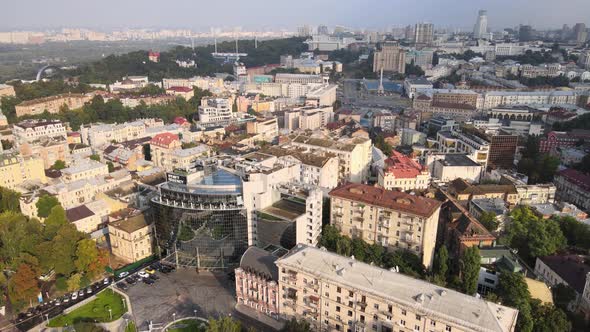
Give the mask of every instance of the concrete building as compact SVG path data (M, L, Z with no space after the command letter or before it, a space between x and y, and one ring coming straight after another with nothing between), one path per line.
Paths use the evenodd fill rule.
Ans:
M114 222L109 223L108 228L112 254L127 262L135 262L151 256L155 245L154 238L154 229L153 224L148 223L142 213Z
M16 94L13 86L5 84L0 84L0 98L5 97L12 97L16 96Z
M285 129L287 129L291 132L299 129L302 130L309 130L313 131L318 129L325 128L327 124L334 121L333 106L316 107L312 106L307 106L305 107L300 107L285 111L284 119Z
M523 205L548 204L554 203L557 189L555 185L551 184L547 184L527 185L517 184L515 186L518 196L518 204Z
M391 190L396 189L404 191L419 189L427 189L430 182L430 172L416 161L394 150L393 149L391 157L385 160L385 164L383 168L379 169L378 178L379 185L387 190Z
M546 138L541 138L539 142L539 152L546 153L555 152L560 149L569 148L576 146L576 144L582 140L586 140L590 141L590 130L575 129L569 132L564 132L552 131L548 133Z
M92 124L88 126L83 126L80 128L80 132L82 139L82 143L89 145L95 148L99 148L104 146L113 142L121 142L130 141L141 138L158 134L160 132L155 128L161 128L165 132L172 130L166 127L161 119L143 119L134 121L117 124ZM174 127L178 130L177 126Z
M80 159L75 161L68 167L61 170L62 177L61 178L64 182L69 183L74 182L79 180L90 179L103 176L107 176L109 174L108 167L106 164L94 160L88 159Z
M204 126L212 126L227 125L231 122L234 117L229 101L227 99L219 98L204 98L201 100L201 104L198 108L198 113L199 123Z
M47 112L53 114L59 113L62 108L66 107L71 110L81 108L84 104L92 99L92 95L74 94L62 94L59 95L35 99L22 102L15 106L16 114L17 117L29 115L38 115Z
M275 116L274 118L252 121L247 123L246 129L248 134L260 135L261 138L265 141L272 142L279 134L278 120Z
M101 216L96 214L90 209L86 205L82 205L66 210L66 216L67 220L75 225L78 231L89 234L97 230L98 226L102 223Z
M416 45L431 45L433 41L434 33L434 25L430 23L416 23L414 30L413 43Z
M287 83L308 84L322 84L327 83L326 79L320 75L299 74L279 73L275 75L275 83Z
M370 139L363 138L359 138L337 141L325 138L319 138L301 134L293 137L289 145L301 148L306 151L314 153L318 152L323 153L330 153L338 156L339 162L339 170L338 174L340 184L347 181L361 183L367 180L369 175L371 160L371 151L372 143Z
M31 119L21 121L13 126L13 134L15 137L17 143L24 143L26 142L31 143L39 140L42 138L61 138L65 140L67 136L66 128L60 120L35 120Z
M490 36L488 36L487 25L488 25L487 12L486 10L480 10L478 13L478 17L474 27L473 34L475 39L486 38Z
M235 271L236 299L238 303L245 305L259 312L267 315L275 319L279 319L279 298L278 269L275 262L278 258L263 249L253 246L248 248L242 257L239 266Z
M174 86L176 87L170 87L166 89L166 94L171 95L178 97L180 97L188 101L190 99L194 96L194 89L191 87L184 87L182 86L178 87Z
M496 108L500 106L523 105L553 105L568 104L575 105L577 104L578 96L575 91L562 91L552 90L550 91L536 91L532 92L522 91L494 91L485 93L484 96L483 109L489 109Z
M429 89L427 90L433 89L433 84L424 77L420 77L416 78L406 78L404 81L404 90L406 95L412 100L415 96L417 91L422 90Z
M314 331L435 331L462 332L491 331L498 332L514 332L518 311L514 309L438 286L391 271L367 264L320 249L306 246L300 246L276 261L279 272L279 304L280 316L285 319L296 318L307 320Z
M449 131L442 131L437 133L438 151L445 153L465 153L470 158L482 166L485 170L487 166L489 155L489 150L490 146L489 142L482 138L480 133L473 128L462 127L462 128L448 132Z
M0 153L0 186L10 189L14 189L19 185L28 180L37 180L42 183L46 183L47 181L44 171L44 164L43 159L35 156L27 157L23 157L13 153Z
M155 136L149 141L150 147L151 160L156 167L161 167L167 169L172 166L167 164L171 161L169 156L176 150L180 150L182 144L178 135L170 133L163 133Z
M405 58L406 54L404 50L396 43L383 43L380 49L374 52L373 65L373 72L379 72L382 70L386 72L405 73L405 68L406 62Z
M404 128L402 129L401 130L401 144L405 146L411 146L415 144L424 145L426 142L426 134L416 130L409 128Z
M515 166L514 163L515 155L518 143L518 135L512 134L502 130L500 130L497 135L485 135L489 143L488 167L493 168L511 169Z
M566 169L557 173L554 178L554 183L557 189L556 198L560 200L574 204L582 209L586 211L590 211L590 176L573 169Z
M422 262L428 269L432 264L434 257L434 244L436 237L440 205L438 201L422 197L361 184L355 184L351 183L337 188L330 192L331 206L331 224L337 227L342 234L353 238L360 238L369 243L377 243L391 250L407 249L422 257Z
M444 154L440 156L440 158L435 160L432 165L432 177L441 182L446 183L454 180L458 178L461 178L473 183L479 183L483 171L483 167L464 154Z

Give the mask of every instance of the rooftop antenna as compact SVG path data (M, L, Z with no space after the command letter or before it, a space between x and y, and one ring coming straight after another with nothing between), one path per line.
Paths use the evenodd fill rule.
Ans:
M217 44L216 31L217 30L213 29L214 38L215 52L216 54L217 52Z

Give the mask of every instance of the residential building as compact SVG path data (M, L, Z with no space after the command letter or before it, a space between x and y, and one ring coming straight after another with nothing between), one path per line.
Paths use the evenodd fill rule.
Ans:
M484 96L483 109L489 109L496 108L500 106L525 105L559 105L568 104L575 105L577 104L578 96L575 91L565 91L551 90L549 91L536 91L532 92L524 91L493 91L485 93Z
M182 144L180 140L179 136L171 133L163 133L157 135L153 137L149 143L150 147L151 160L155 166L165 168L169 167L171 165L165 165L165 163L171 161L169 157L173 151L181 149Z
M490 145L488 141L484 138L482 134L474 128L462 127L460 129L451 131L441 131L437 133L438 151L445 153L465 153L471 159L479 164L485 169L487 166L489 155L489 149Z
M406 54L404 50L396 43L390 43L381 44L381 49L374 51L373 68L373 72L379 72L382 70L386 72L405 73L405 68L406 62L405 58Z
M474 199L492 199L499 198L506 202L511 207L512 207L519 203L518 193L514 185L510 184L473 184L468 182L462 178L458 178L450 182L446 191L460 202L467 203Z
M47 181L44 171L44 166L43 159L35 156L27 157L20 156L15 153L8 153L0 153L0 187L4 187L9 189L13 189L24 182L30 180L37 180L45 184Z
M555 185L551 184L544 184L528 185L516 184L515 186L518 196L518 200L517 204L524 205L547 204L551 204L555 202L555 198L557 189Z
M149 85L149 80L147 76L127 76L122 79L122 81L117 81L114 83L109 85L110 92L116 93L129 91L133 91L138 90L145 87Z
M537 257L534 270L537 275L551 287L556 286L560 284L571 287L576 293L576 298L569 304L569 308L575 311L581 311L587 315L590 314L590 272L589 257L585 257L580 255L569 254L557 255Z
M411 146L415 144L422 145L426 144L426 134L416 130L409 128L404 128L402 129L401 130L401 144L405 146Z
M409 97L407 98L413 99L415 95L418 90L429 89L433 89L433 84L424 77L420 77L416 78L406 78L404 81L404 88L405 94Z
M127 217L121 220L109 223L108 228L112 254L127 262L134 262L139 261L152 255L155 244L154 233L154 226L146 221L145 216L141 213Z
M379 169L378 180L379 185L387 190L391 190L396 189L404 191L419 189L427 189L430 182L430 172L416 161L394 150L393 149L391 157L385 160L385 164L383 168Z
M37 120L31 119L21 121L13 126L13 134L17 142L18 143L33 142L38 141L42 138L61 138L66 139L67 135L66 128L60 120Z
M573 147L581 141L585 140L590 142L590 130L573 129L573 130L568 132L564 132L552 131L548 133L546 138L540 139L539 144L539 152L544 153L556 152L558 149L569 148Z
M518 311L514 309L432 284L372 265L320 249L301 245L276 261L279 274L279 304L280 316L285 319L295 318L307 320L311 325L312 330L324 331L425 331L473 332L478 331L514 332ZM479 315L470 314L475 310Z
M320 152L336 154L339 160L339 169L338 176L341 183L347 181L360 183L366 181L369 175L371 160L371 151L372 143L370 139L362 138L357 138L337 141L326 138L321 138L300 134L293 137L289 145L300 148L313 153Z
M278 119L275 117L268 119L264 119L248 122L246 128L248 134L260 135L262 140L270 142L274 140L279 134Z
M327 83L325 78L320 75L298 74L280 73L275 74L275 83L281 83L312 84L322 84Z
M284 119L285 127L290 131L294 131L299 129L304 130L316 130L321 128L325 128L327 124L334 121L333 106L316 107L312 106L307 106L285 111Z
M240 261L239 267L235 269L236 300L238 304L243 304L261 313L263 313L275 319L279 319L279 298L278 269L275 263L278 258L267 251L251 245L244 253Z
M518 143L518 135L512 134L502 130L500 130L497 135L485 135L489 143L488 167L493 168L512 169L515 165L514 163L515 155Z
M204 126L212 126L227 125L231 122L234 117L229 101L227 99L219 98L204 98L201 100L201 104L198 108L198 115L200 124Z
M163 120L157 119L143 119L134 121L117 124L92 124L88 126L82 126L80 130L82 138L82 142L95 148L103 147L105 145L114 142L119 142L130 141L141 138L158 134L160 130L153 130L161 127L163 133L172 131L170 127L164 126ZM174 125L177 131L180 130L178 126Z
M68 183L86 179L92 179L97 177L106 176L109 174L108 167L107 165L98 161L93 160L89 159L80 159L74 161L70 166L61 170L62 177L61 178L64 182Z
M565 169L556 174L553 181L557 189L556 197L557 199L571 203L586 211L590 211L590 176L574 169Z
M184 87L180 86L182 87L170 87L166 89L166 93L177 97L181 97L186 100L187 100L191 99L194 95L194 91L192 87Z
M416 23L414 30L413 43L417 45L431 45L433 41L434 31L434 25L430 23Z
M34 115L38 115L47 112L53 114L59 113L61 109L65 107L71 110L81 108L84 104L92 99L92 95L74 94L62 94L53 96L35 99L22 102L15 106L16 114L17 117Z
M13 86L5 84L0 84L0 98L5 97L12 97L16 96L16 94Z
M102 223L101 216L96 214L84 204L77 207L71 208L66 210L66 216L67 220L75 225L78 231L89 234L96 230L97 230L98 226Z
M369 243L379 243L390 250L407 249L422 257L422 262L427 268L431 266L434 258L434 244L436 237L440 205L438 201L397 191L392 191L367 185L350 183L337 188L330 192L331 206L331 215L330 222L344 235L354 238L359 238Z
M53 166L55 162L59 160L67 163L70 159L70 151L66 139L63 137L54 137L56 138L43 137L37 141L29 143L28 142L20 144L18 148L19 151L23 157L28 157L32 156L39 157L43 160L44 168L48 169Z

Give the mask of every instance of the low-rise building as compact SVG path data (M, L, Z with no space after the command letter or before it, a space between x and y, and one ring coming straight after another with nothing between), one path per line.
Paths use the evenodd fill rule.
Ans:
M66 216L67 220L75 225L78 231L85 233L91 233L97 229L102 222L101 216L96 214L84 204L79 206L66 210Z
M46 97L25 101L15 106L16 114L17 117L34 115L38 115L47 112L53 114L59 113L63 107L67 107L67 109L79 109L92 99L92 95L74 94L63 94L59 95Z
M274 118L259 120L248 122L246 128L248 134L260 135L261 138L265 141L273 141L279 134L278 120L275 116Z
M436 237L440 206L439 202L431 199L361 184L350 183L337 188L330 192L331 206L331 215L330 222L339 229L342 234L354 238L359 238L369 243L377 243L391 250L407 249L422 257L422 263L427 267L431 267L434 257L434 245Z
M44 171L44 164L43 159L34 156L28 157L24 157L14 153L0 153L0 187L4 187L9 189L13 189L17 186L28 180L37 180L45 184L47 181Z
M13 86L5 84L0 84L0 98L5 97L12 97L16 96L16 94Z
M458 154L452 153L450 154L445 154L436 156L436 160L432 163L432 177L443 183L450 182L456 179L461 178L473 183L479 183L483 171L483 167L468 157L464 154Z
M556 195L557 199L571 203L587 211L590 211L590 176L574 169L566 169L557 173L554 179L554 183L557 189Z
M85 179L89 179L101 176L105 176L109 174L107 165L97 161L89 159L78 159L73 164L68 167L61 170L62 178L65 182L72 182Z
M474 332L479 331L514 332L518 313L517 310L403 275L394 271L390 271L321 249L305 246L299 246L276 261L279 272L279 304L280 316L285 319L302 318L310 322L312 330L325 331L427 331Z
M379 169L378 180L379 185L387 190L398 189L404 191L418 189L426 189L430 182L430 173L427 168L424 167L414 160L394 150L393 149L391 157L385 160L385 164L383 168Z
M67 135L66 128L60 120L38 120L30 119L21 121L13 126L13 134L18 144L19 143L31 143L39 140L42 138L61 138L66 139Z
M109 223L108 228L112 254L128 262L135 262L153 255L154 241L154 229L153 224L149 224L142 213L121 220Z
M518 194L514 185L510 184L502 185L504 184L471 184L461 178L457 178L450 183L448 187L448 193L461 202L468 202L474 199L493 199L498 198L503 200L511 207L519 203Z
M166 89L166 93L173 96L180 97L186 100L187 100L191 99L194 95L194 91L192 87L180 87L176 86L174 87L170 87Z

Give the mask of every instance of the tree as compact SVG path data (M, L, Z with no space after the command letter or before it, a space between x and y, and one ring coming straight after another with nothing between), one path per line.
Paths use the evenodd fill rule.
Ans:
M107 161L108 171L110 173L111 173L115 171L115 169L114 165L110 160L108 163Z
M90 156L89 159L96 161L100 161L100 156L96 154L94 154Z
M61 170L67 167L65 161L61 160L56 160L54 164L53 164L51 168L55 170Z
M86 273L88 271L92 263L96 261L99 257L99 252L94 241L90 239L82 239L77 243L76 252L76 259L74 263L77 271Z
M207 332L241 332L242 327L240 322L235 320L230 317L225 317L217 319L210 319L208 329L207 327Z
M438 277L439 281L445 281L447 277L449 256L448 251L446 245L442 245L436 253L434 262L433 267L434 276Z
M519 250L519 254L529 262L533 263L536 257L550 255L565 247L566 241L558 223L552 219L544 219L539 217L527 206L519 206L513 210L510 214L512 221L508 226L503 241L512 247Z
M305 320L301 319L302 320L297 320L296 318L292 318L292 319L286 322L284 326L280 331L283 332L311 332L311 327L310 323Z
M36 204L37 210L37 215L42 218L44 218L48 217L51 211L54 206L59 205L59 203L58 199L54 196L49 195L47 194L43 194L38 200Z
M19 199L21 194L17 192L4 187L0 187L0 213L7 211L20 212L20 203Z
M68 223L65 211L61 205L55 205L51 210L51 212L44 222L45 227L44 231L44 235L45 239L49 240L53 239L58 232L62 227Z
M563 310L568 310L569 305L576 297L576 293L574 289L564 284L560 283L551 288L554 302L557 307Z
M496 213L492 212L483 211L479 219L480 222L488 231L493 232L497 230L499 223L496 218L497 218Z
M562 232L566 238L568 245L585 249L590 249L590 226L582 223L570 216L558 217L560 216L553 216L552 219L556 221L559 225Z
M0 215L0 264L9 269L15 270L21 263L20 259L24 253L34 253L36 246L41 240L42 226L38 220L34 218L30 219L19 213L11 212L5 212Z
M339 239L338 240L336 244L336 252L340 255L346 256L350 256L352 251L352 242L349 237L344 236Z
M571 331L572 325L564 311L551 304L544 304L538 299L531 300L532 316L534 319L534 323L533 332L552 332L556 331L567 332Z
M53 265L56 273L66 276L70 275L77 269L74 263L76 256L77 242L83 238L83 234L77 231L76 227L72 224L67 224L61 227L61 228L53 240Z
M80 287L81 279L82 275L79 273L75 273L67 279L67 287L68 291L75 291L79 289Z
M473 246L464 250L463 254L460 260L461 271L462 281L462 291L467 294L472 295L476 293L477 289L477 284L480 268L481 257L479 251L479 247Z
M505 270L499 275L499 282L497 290L497 293L503 304L518 309L519 313L517 323L517 330L520 331L530 332L533 328L533 324L532 309L530 304L531 298L528 288L523 276L519 273L515 273Z
M151 161L151 153L150 144L144 144L142 148L143 156L144 154L144 159L147 161Z
M18 268L15 273L10 279L8 285L8 294L11 302L15 307L20 308L31 300L35 299L39 291L37 280L37 276L33 268L26 264L21 264Z

